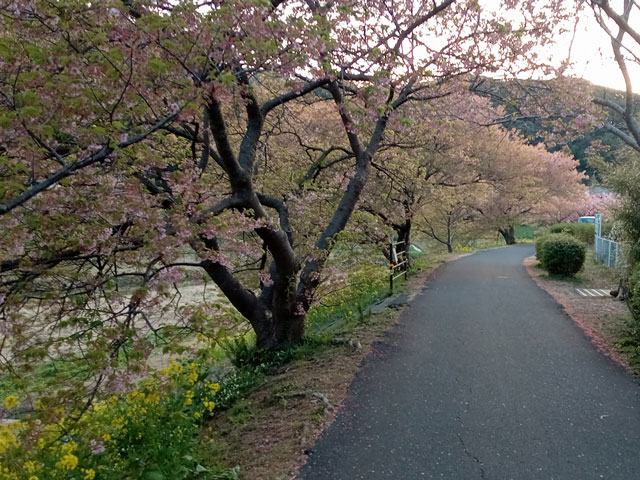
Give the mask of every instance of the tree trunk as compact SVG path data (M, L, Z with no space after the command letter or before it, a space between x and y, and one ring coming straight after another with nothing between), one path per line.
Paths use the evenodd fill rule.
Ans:
M451 243L448 243L446 244L448 253L453 253L453 248Z
M306 315L302 314L280 315L274 315L271 311L265 310L261 315L260 319L256 318L257 322L251 322L256 332L256 345L259 349L268 350L276 350L300 343L303 337Z
M512 245L516 244L515 233L514 225L513 227L512 225L504 229L499 229L499 232L503 237L507 245Z
M258 348L268 350L280 349L300 342L303 336L306 316L306 311L300 303L296 292L297 286L296 280L297 272L294 268L290 274L280 273L275 265L269 270L273 283L264 287L261 294L258 298L252 291L243 287L238 280L222 264L205 259L201 264L225 295L244 317L248 319L256 335L256 343Z

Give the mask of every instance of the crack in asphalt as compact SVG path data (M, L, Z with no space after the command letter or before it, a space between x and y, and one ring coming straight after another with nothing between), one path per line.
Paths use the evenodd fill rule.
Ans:
M475 455L470 452L461 434L462 433L456 433L458 439L463 448L465 454L476 462L480 471L480 479L486 479L485 474L484 466L480 459ZM456 415L455 419L462 429L464 429L464 424L460 415Z
M460 433L456 434L461 444L466 455L473 459L478 465L480 472L480 476L482 479L486 479L485 474L484 468L483 464L478 457L472 454L468 449Z

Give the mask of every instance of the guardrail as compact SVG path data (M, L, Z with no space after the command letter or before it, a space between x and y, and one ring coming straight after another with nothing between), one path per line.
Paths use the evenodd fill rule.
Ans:
M409 247L407 244L401 252L399 257L396 247L398 245L405 245L404 241L395 242L391 241L390 243L389 258L389 262L390 272L389 276L390 288L390 292L393 293L394 284L394 280L402 276L407 279L409 264Z

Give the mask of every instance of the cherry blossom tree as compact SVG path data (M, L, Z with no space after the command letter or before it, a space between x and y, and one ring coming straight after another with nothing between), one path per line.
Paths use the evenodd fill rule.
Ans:
M429 202L421 212L418 223L419 231L445 246L448 252L452 253L456 244L464 232L472 228L476 236L480 229L475 221L475 211L470 201L478 184L468 185L457 185L452 188L441 188L435 191Z
M388 129L412 102L429 102L469 87L457 79L483 71L514 74L537 66L525 60L536 42L552 39L556 18L565 14L561 0L547 1L543 17L539 2L506 0L496 13L474 0L443 0L439 2L371 1L228 0L211 2L146 0L97 2L20 0L2 4L0 44L0 173L0 328L4 362L81 354L93 364L96 384L109 380L121 357L146 358L153 343L140 329L171 332L167 312L182 328L201 333L222 308L210 302L180 308L176 283L189 269L204 274L252 326L260 348L275 349L299 340L326 260L357 206ZM331 122L331 138L321 138L312 124L281 133L298 137L281 165L291 165L292 158L305 159L308 175L286 181L263 174L279 163L270 137L281 128L304 120L303 110ZM334 160L342 166L341 178L324 179L339 188L328 201L308 184ZM306 232L304 206L316 201L323 205L322 221ZM518 11L517 21L500 13Z
M585 176L577 171L578 162L568 154L561 152L549 153L543 145L531 146L522 139L500 128L493 128L486 137L477 142L474 155L478 160L476 167L487 181L476 197L475 209L479 212L487 223L499 231L508 245L515 243L515 225L526 219L539 219L544 215L548 215L549 205L568 204L575 208L586 198L587 188L581 183Z
M486 100L466 92L458 92L428 104L418 104L405 111L404 122L389 129L386 140L372 165L374 172L361 201L360 209L372 215L380 222L393 230L396 239L402 243L397 247L401 252L410 245L411 232L414 227L439 241L446 237L437 234L432 221L442 213L440 206L452 203L454 187L462 187L483 181L481 177L469 161L468 152L472 149L471 145L486 127L480 126L499 116L499 112L491 108ZM456 212L457 222L466 208L459 209L451 204L451 213ZM376 238L384 244L383 251L388 251L388 238ZM431 208L435 210L435 217L430 212Z

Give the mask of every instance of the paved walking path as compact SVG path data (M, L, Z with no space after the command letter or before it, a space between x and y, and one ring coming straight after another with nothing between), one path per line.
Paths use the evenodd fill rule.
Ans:
M429 478L506 480L547 479L640 479L640 384L630 375L601 355L551 298L530 279L520 263L534 251L528 244L476 253L444 266L403 314L398 326L377 346L350 388L350 393L334 424L326 431L300 474L304 480L398 479L409 480Z

